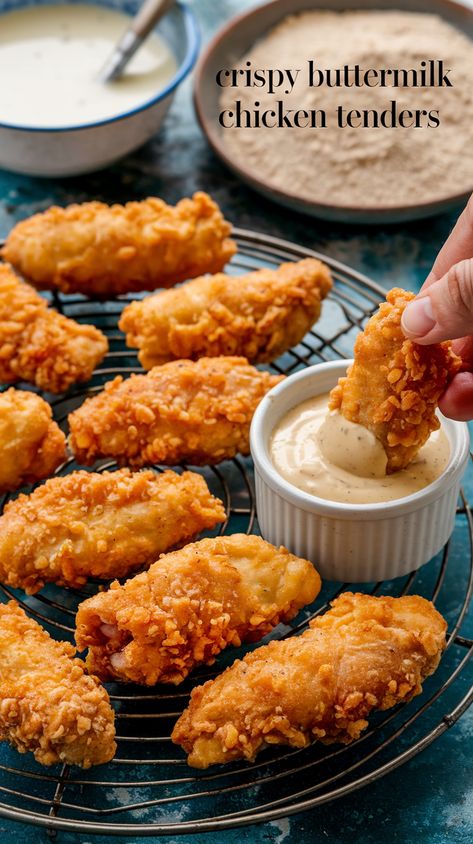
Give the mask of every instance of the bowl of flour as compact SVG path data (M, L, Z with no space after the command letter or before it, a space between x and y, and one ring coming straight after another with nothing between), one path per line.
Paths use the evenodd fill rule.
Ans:
M263 195L290 208L333 221L382 224L424 218L450 209L466 201L473 187L473 9L445 0L396 0L392 3L366 0L331 0L329 8L312 0L275 0L236 18L218 33L203 55L196 72L195 103L198 118L213 150L237 175Z

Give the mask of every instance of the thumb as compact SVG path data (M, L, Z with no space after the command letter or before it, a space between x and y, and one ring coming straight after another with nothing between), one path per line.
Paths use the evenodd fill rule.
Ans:
M433 283L405 307L402 317L401 326L406 337L420 344L426 345L473 334L473 259L466 259L456 264L441 278Z

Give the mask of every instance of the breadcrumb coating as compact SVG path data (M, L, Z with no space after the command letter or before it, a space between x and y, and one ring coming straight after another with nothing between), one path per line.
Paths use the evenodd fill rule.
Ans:
M135 467L156 463L174 465L184 462L195 465L215 464L238 454L249 454L249 427L256 407L266 393L284 377L258 371L243 358L233 357L202 358L196 362L181 360L153 368L147 375L133 375L125 380L119 376L105 385L104 391L86 401L69 416L70 444L79 463L90 466L98 457L112 457L119 462Z
M48 392L57 393L66 391L72 384L89 380L95 367L102 360L108 349L108 342L104 334L94 326L80 324L48 307L47 302L29 285L19 280L10 266L0 263L0 381L5 383L28 382Z
M182 199L174 208L158 198L148 198L143 201L111 206L96 201L60 208L55 206L18 223L10 233L3 249L3 256L39 289L58 289L66 293L78 292L88 296L107 297L130 292L167 287L206 272L219 272L235 252L237 247L228 236L232 230L217 205L206 193L198 192L191 198Z
M327 744L334 742L348 744L355 740L368 725L367 717L374 709L385 710L422 692L422 681L436 670L445 644L446 623L431 603L418 596L396 598L344 593L332 602L332 610L310 622L310 629L300 636L272 642L237 661L219 676L192 691L190 704L173 728L172 740L187 752L189 765L199 768L243 758L252 762L259 751L270 745L279 744L302 748L317 740Z
M387 456L387 474L392 473L404 468L411 462L434 430L438 429L440 424L436 414L438 400L461 365L461 361L452 350L450 342L423 346L406 339L401 328L401 318L405 307L414 298L414 294L395 287L387 295L387 302L380 305L378 311L368 322L363 332L358 335L355 343L353 364L331 392L329 406L333 410L339 410L346 419L363 425L375 434L383 445Z
M0 740L6 740L21 753L32 752L37 762L47 766L60 762L88 768L112 760L116 750L114 716L106 690L98 683L97 678L86 674L84 663L78 659L72 659L76 651L70 643L53 640L41 626L27 616L15 601L0 605Z
M306 604L312 602L320 590L320 577L310 562L296 557L282 547L276 548L257 536L235 534L193 543L178 551L163 556L147 571L121 585L115 581L108 591L97 594L80 605L76 619L76 639L79 649L89 648L87 667L103 679L113 679L149 685L159 682L179 684L194 667L201 663L212 664L217 654L229 645L239 646L242 641L257 641L281 621L288 621Z
M139 359L145 369L179 358L197 359L202 356L243 355L251 362L267 362L273 360L300 341L320 315L321 303L332 287L330 272L324 264L315 259L306 259L295 263L285 263L275 270L267 268L238 277L222 274L198 278L175 290L165 291L132 303L124 309L118 326L126 333L127 346L139 348Z
M196 473L188 472L179 475L171 471L159 474L150 470L134 473L126 468L115 472L93 473L82 471L51 479L29 495L21 495L6 506L0 520L0 581L14 588L20 587L30 594L34 594L48 582L78 588L91 577L108 579L125 576L156 561L160 554L189 541L203 529L212 528L226 518L223 504L211 495L204 479Z
M50 475L66 458L66 437L52 418L52 410L48 403L38 395L30 392L10 388L0 394L0 493L16 490L25 484L34 483Z

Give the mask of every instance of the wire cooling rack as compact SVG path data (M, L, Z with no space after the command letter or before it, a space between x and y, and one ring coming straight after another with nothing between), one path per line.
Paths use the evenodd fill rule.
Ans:
M227 649L212 668L201 669L179 687L161 686L150 689L112 684L107 685L116 714L118 753L112 763L84 772L64 765L46 769L36 764L31 754L20 755L5 744L0 745L0 815L55 830L66 829L79 833L145 836L206 832L271 820L338 799L387 774L425 748L458 720L473 700L473 690L467 664L473 652L473 640L464 635L463 624L473 588L473 519L466 492L462 490L454 534L441 553L420 571L393 581L358 586L326 583L316 603L300 613L290 626L280 625L267 639L296 635L345 588L396 596L414 592L433 600L449 622L448 647L437 673L425 682L423 694L406 705L373 715L370 726L360 739L348 747L315 745L301 750L275 747L262 753L254 764L237 762L198 773L188 767L183 752L169 741L173 725L187 703L192 686L216 675L245 649ZM229 270L238 273L305 257L322 257L332 270L336 284L313 331L296 347L272 364L271 370L287 374L310 364L351 355L354 338L385 293L382 288L340 263L283 241L235 230L239 250ZM54 305L68 316L98 325L109 337L111 350L88 386L65 397L50 397L55 417L66 431L68 413L116 373L142 372L117 327L118 316L128 298L98 303L75 296L54 296ZM219 532L257 532L251 460L239 458L202 470L212 491L224 501L228 518ZM72 639L76 605L99 588L95 582L78 591L50 586L32 598L1 586L0 599L16 597L28 613L58 638ZM57 472L62 475L78 468L71 457ZM100 472L116 465L104 461L95 468Z

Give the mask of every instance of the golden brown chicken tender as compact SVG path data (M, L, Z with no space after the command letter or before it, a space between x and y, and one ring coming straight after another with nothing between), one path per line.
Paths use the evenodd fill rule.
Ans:
M0 520L0 581L14 588L20 587L30 594L34 594L48 582L75 587L83 585L89 577L108 578L123 577L154 562L161 553L189 541L202 530L213 527L225 519L225 511L221 502L211 495L204 479L196 473L186 472L181 475L168 471L160 475L150 470L133 473L127 468L115 472L93 473L82 471L49 480L30 495L23 495L6 505Z
M460 368L461 362L452 350L450 342L423 346L406 339L401 328L401 319L404 308L415 295L395 287L387 295L387 302L381 304L378 311L368 322L364 330L356 339L353 364L331 392L329 406L333 410L339 410L346 419L364 425L380 440L386 452L388 474L404 468L411 462L434 430L438 429L440 423L436 415L437 404L449 381Z
M257 641L281 621L288 621L305 605L313 601L320 590L320 578L310 562L296 557L282 547L276 548L259 537L235 534L193 543L178 551L162 556L148 571L138 575L121 586L116 581L109 589L88 599L78 607L76 641L80 649L88 647L87 667L103 679L114 679L149 685L159 682L179 684L198 663L213 664L216 655L229 645L239 646L242 641Z
M55 393L66 391L72 384L89 380L97 364L102 360L108 349L108 343L104 334L92 325L82 325L48 307L46 302L31 286L20 281L8 265L0 264L0 381L6 383L25 381L35 385L43 390Z
M263 397L282 377L258 371L243 358L233 357L202 358L196 362L181 360L153 368L147 375L133 375L124 381L120 376L106 384L103 392L87 400L69 416L70 444L79 463L90 466L98 457L112 457L119 462L138 467L154 463L174 465L184 462L195 465L214 464L240 453L249 454L249 428L254 411Z
M140 349L139 358L145 369L178 358L196 359L202 356L243 355L252 362L264 362L273 360L301 340L320 315L321 303L332 287L330 272L326 266L316 259L306 259L295 263L284 263L276 270L265 268L240 277L220 274L198 278L175 290L165 291L128 305L123 312L118 326L126 333L127 345Z
M62 762L87 768L112 760L116 750L114 716L106 690L100 685L95 677L86 675L83 661L71 658L76 651L70 643L53 640L41 626L29 618L15 602L0 605L0 740L6 740L21 753L32 752L39 763L46 765Z
M179 282L206 272L219 272L236 251L235 243L227 237L232 228L224 219L218 207L206 193L198 192L190 199L183 199L173 208L157 197L110 207L100 202L89 202L64 208L55 207L18 223L10 233L2 255L39 289L59 289L66 293L79 292L87 296L112 297L130 291L153 290L159 287L169 287Z
M11 388L0 394L0 493L17 489L26 483L34 483L50 475L66 458L66 437L52 418L52 410L48 403L34 393Z
M358 738L368 724L367 717L373 709L385 710L420 693L423 680L436 670L445 644L446 623L431 603L418 596L395 598L345 593L332 602L332 610L310 622L310 629L300 636L272 642L237 661L214 680L194 689L189 706L176 723L171 739L188 753L188 764L198 768L243 758L252 762L259 751L270 745L281 744L302 748L317 740L327 744L334 742L347 744Z

